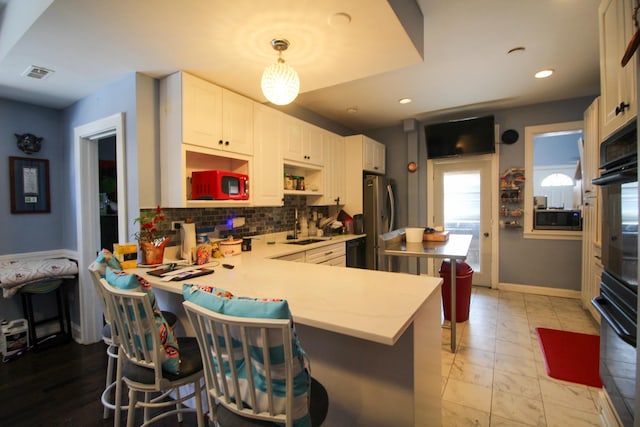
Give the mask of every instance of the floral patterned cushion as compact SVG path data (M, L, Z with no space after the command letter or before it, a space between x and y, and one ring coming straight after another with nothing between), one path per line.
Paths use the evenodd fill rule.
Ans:
M112 252L107 249L102 249L98 255L96 259L89 267L89 271L95 271L99 273L101 277L105 277L107 267L117 270L122 270L121 264L118 259L114 256Z
M179 373L180 364L179 347L177 338L173 330L158 307L155 295L151 286L147 280L135 274L129 274L123 271L117 270L107 267L106 272L106 281L111 285L119 289L140 291L145 292L149 296L154 315L155 324L160 338L160 342L164 349L164 356L162 362L162 366L165 371L175 374ZM146 335L145 339L147 347L151 347L152 343L150 335Z

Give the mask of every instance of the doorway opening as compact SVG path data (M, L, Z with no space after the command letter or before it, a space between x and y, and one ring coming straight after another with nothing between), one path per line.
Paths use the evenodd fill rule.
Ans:
M105 248L113 251L113 245L119 241L118 236L118 209L117 176L116 139L115 135L98 139L98 144L99 166L98 164L99 186L100 216L100 234L101 248Z
M497 227L493 220L496 215L493 199L494 189L493 183L497 182L496 155L483 155L465 158L434 160L430 161L431 179L428 188L428 216L431 227L441 226L452 234L472 234L472 241L466 261L474 271L473 285L491 287L497 275L497 263L493 256L497 251L497 240L491 237L497 236ZM440 265L433 265L434 272Z
M77 246L79 273L78 304L80 328L80 335L76 340L83 344L98 342L101 338L103 314L87 267L95 260L97 252L101 249L100 224L99 144L99 139L114 136L116 149L117 207L118 239L122 242L127 241L127 216L124 145L124 113L120 113L74 128L74 160L76 173L75 190L76 241Z

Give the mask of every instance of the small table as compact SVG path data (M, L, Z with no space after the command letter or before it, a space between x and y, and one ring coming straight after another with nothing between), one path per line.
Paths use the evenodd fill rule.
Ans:
M417 270L417 274L420 275L420 258L451 259L451 351L455 353L456 349L456 279L457 261L463 261L466 259L472 239L472 235L462 234L452 234L447 241L426 241L415 243L407 243L404 239L404 229L399 229L380 235L379 240L380 253L387 256L395 256L416 257Z

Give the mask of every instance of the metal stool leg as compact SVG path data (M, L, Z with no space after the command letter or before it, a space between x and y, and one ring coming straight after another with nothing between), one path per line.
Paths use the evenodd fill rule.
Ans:
M104 407L103 414L103 419L107 419L109 415L110 406L107 401L108 399L108 392L110 391L110 387L114 381L113 374L114 376L114 358L110 356L111 345L107 349L107 354L108 360L106 376L105 383L105 388L102 395L101 400Z

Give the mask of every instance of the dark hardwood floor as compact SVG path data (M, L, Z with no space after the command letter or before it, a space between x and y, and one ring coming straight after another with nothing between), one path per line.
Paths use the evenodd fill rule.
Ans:
M0 363L0 426L25 427L45 426L49 427L66 426L113 426L113 413L104 421L100 396L104 388L107 361L106 346L102 342L84 346L73 341L36 352L30 351L10 362ZM180 425L173 416L153 424L161 427L176 426ZM183 426L196 426L195 414L185 414ZM141 425L142 410L137 410L136 425ZM126 410L122 415L122 426L126 425Z

